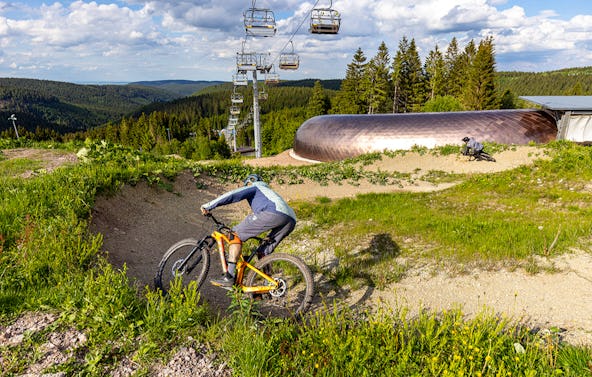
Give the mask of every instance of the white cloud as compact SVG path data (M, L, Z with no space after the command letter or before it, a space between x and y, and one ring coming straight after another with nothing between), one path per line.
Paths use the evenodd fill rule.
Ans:
M0 76L22 75L70 81L111 80L119 81L168 78L230 80L237 51L241 51L244 34L242 14L252 3L244 0L191 0L147 1L141 0L115 1L103 0L70 2L54 0L48 5L35 7L26 2L0 2L0 45L4 52L0 67ZM293 40L295 50L301 57L301 69L295 72L281 73L284 78L341 78L358 47L362 48L367 58L372 58L382 40L386 43L393 57L402 37L414 38L423 57L437 45L443 50L454 36L461 42L493 36L497 53L498 69L545 70L577 65L589 65L592 28L592 15L583 13L570 19L558 17L565 4L558 4L556 9L529 11L516 0L333 0L333 7L341 12L342 26L338 36L309 35L307 15L315 1L285 0L259 0L255 5L272 9L276 15L278 30L275 38L247 40L246 47L261 52L270 52L274 58L300 26ZM320 0L319 6L328 6L330 1ZM569 56L570 60L556 58L558 54Z

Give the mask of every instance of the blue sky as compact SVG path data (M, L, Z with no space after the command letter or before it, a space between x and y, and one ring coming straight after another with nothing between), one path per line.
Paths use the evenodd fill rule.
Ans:
M280 52L291 39L301 61L298 71L277 71L282 79L318 78L322 79L343 78L355 52L360 46L369 60L374 56L380 43L384 41L393 57L403 36L415 40L422 58L437 46L444 51L454 36L462 47L472 39L476 41L493 36L498 70L541 71L592 65L592 1L584 0L333 0L333 8L341 12L342 26L339 35L324 36L308 34L308 15L316 2L318 7L327 7L330 1L274 0L256 0L256 7L273 9L279 30L274 38L245 39L241 13L252 5L252 0L122 0L68 1L52 0L0 1L0 77L20 77L75 82L128 82L132 81L174 79L231 81L236 69L235 54L241 50L269 54L269 62L276 62Z

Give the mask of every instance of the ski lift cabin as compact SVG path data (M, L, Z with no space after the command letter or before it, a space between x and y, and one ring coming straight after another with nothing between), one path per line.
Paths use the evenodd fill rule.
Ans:
M256 37L273 37L277 31L274 13L268 9L255 8L253 0L253 7L245 11L243 15L244 17L244 23L246 35Z
M327 8L314 8L311 12L310 32L314 34L337 34L339 30L341 18L339 12L331 8L332 4L331 0L331 5Z
M292 52L286 53L281 53L279 59L279 67L280 69L289 70L295 70L299 68L299 56L295 53L294 52L293 43L292 45ZM291 40L290 43L292 43Z

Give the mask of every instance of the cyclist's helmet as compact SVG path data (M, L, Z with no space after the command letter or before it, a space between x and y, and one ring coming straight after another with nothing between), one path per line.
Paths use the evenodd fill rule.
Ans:
M469 137L466 137L466 136L461 140L466 143L467 142L469 141Z
M243 181L245 186L246 186L250 183L258 182L259 181L263 181L262 177L260 175L256 174L249 174L251 175L247 176L245 180Z

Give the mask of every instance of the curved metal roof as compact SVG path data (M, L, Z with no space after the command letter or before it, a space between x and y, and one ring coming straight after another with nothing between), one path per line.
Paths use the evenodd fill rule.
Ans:
M436 113L420 113L361 115L326 115L314 117L304 122L297 131L294 144L294 153L301 157L319 161L336 161L372 152L382 152L386 150L407 150L415 146L433 147L454 144L461 144L463 136L472 136L481 141L511 144L545 143L556 138L557 128L554 118L546 111L538 110L495 110L491 111L479 111Z

